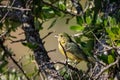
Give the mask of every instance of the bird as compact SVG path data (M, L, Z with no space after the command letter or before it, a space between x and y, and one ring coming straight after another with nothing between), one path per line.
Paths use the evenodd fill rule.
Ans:
M64 33L61 33L56 36L58 40L58 48L61 53L65 56L67 56L65 57L71 60L78 63L82 61L86 61L89 62L88 58L87 60L87 55L85 55L85 54L78 44L73 41L67 33L63 32Z

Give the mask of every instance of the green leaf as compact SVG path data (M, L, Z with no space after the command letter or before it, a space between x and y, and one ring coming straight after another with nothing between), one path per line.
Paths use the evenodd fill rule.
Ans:
M92 56L93 53L92 52L94 45L93 44L93 40L85 40L80 43L83 50L88 56Z
M61 10L65 10L66 8L66 7L63 2L60 1L59 3L59 7Z
M60 16L64 16L64 13L63 13L58 10L54 10L55 15Z
M116 41L117 48L118 47L120 47L120 40ZM119 48L118 51L120 51Z
M83 22L83 17L79 16L76 17L77 23L77 24L82 25L84 21Z
M49 25L48 30L54 26L57 20L57 19L58 18L54 19L50 26Z
M43 29L42 24L39 20L38 18L34 20L34 23L36 30L42 30Z
M114 57L112 55L108 55L108 64L115 62L114 61Z
M97 57L101 58L99 59L106 63L108 63L108 55L101 54L103 55Z
M111 30L110 28L106 28L106 30L110 38L114 41L116 39L115 35Z
M103 23L104 23L104 26L107 26L108 22L106 19L105 19Z
M22 44L25 46L26 46L33 50L37 48L37 44L27 43L23 42Z
M9 20L8 24L9 22L9 26L12 31L16 31L17 29L21 24L20 22L14 21Z
M119 25L114 25L110 27L105 28L107 29L106 30L108 34L108 35L111 39L111 40L115 41L116 40L120 40L120 30Z
M16 78L16 74L14 73L10 74L9 75L9 79L11 80L15 80Z
M115 25L116 23L116 19L109 16L108 19L109 22L111 26Z
M70 28L71 30L79 32L80 31L84 30L84 27L82 26L71 26Z
M40 15L46 20L46 19L50 19L55 17L55 13L51 7L45 7L47 6L43 7L42 6L42 11Z
M8 63L7 61L3 60L1 62L0 68L0 72L4 71L3 72L5 71L3 70L5 70Z
M85 18L87 19L86 20L87 24L91 24L92 20L90 16L89 16Z
M111 31L115 34L120 34L118 32L119 30L120 29L115 26L113 26L112 28L111 26Z
M96 25L97 24L101 24L103 22L101 18L99 17L97 17Z

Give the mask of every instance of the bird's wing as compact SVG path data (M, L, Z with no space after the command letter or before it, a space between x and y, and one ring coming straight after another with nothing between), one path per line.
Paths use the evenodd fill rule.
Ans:
M70 42L66 44L65 47L66 52L70 52L71 53L77 57L84 60L87 60L87 57L82 50L81 48L80 50L80 48L77 44L73 42Z

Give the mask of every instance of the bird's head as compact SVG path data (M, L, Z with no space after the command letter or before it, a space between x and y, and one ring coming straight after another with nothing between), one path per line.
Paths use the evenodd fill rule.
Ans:
M63 44L67 42L70 42L71 40L70 36L66 33L61 33L55 36L58 38L58 42L63 43Z

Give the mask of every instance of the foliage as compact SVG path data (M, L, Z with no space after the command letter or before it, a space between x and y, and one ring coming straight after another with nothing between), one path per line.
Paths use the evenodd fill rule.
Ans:
M15 52L11 52L4 44L7 39L11 40L15 37L10 34L12 31L16 31L18 27L23 26L25 26L22 24L28 23L28 17L30 19L29 23L34 23L30 26L34 26L35 30L40 32L43 28L43 23L44 23L49 20L54 19L51 24L48 28L48 30L54 26L59 17L75 17L76 19L76 24L78 25L71 25L69 29L73 31L78 34L73 34L73 38L77 44L81 47L83 51L87 56L95 59L91 61L97 62L88 64L88 69L89 67L88 73L85 72L78 69L74 68L74 65L69 64L65 63L61 63L62 67L63 68L58 70L61 76L66 80L90 79L99 80L105 79L106 75L103 73L107 73L107 79L119 79L120 75L119 70L119 65L120 58L119 60L120 52L120 4L119 6L120 2L119 0L90 0L86 0L86 4L84 9L81 5L81 1L77 0L24 0L12 0L8 3L3 1L5 0L0 0L0 52L0 78L1 80L5 79L12 80L21 80L25 79L30 80L34 80L38 78L41 78L45 79L44 76L41 77L40 71L42 72L42 70L39 70L35 67L34 66L34 71L30 73L26 73L24 72L26 71L22 69L27 65L20 65L13 57L13 53ZM39 43L41 39L36 39L40 37L35 33L36 37L35 36L36 43L33 38L29 40L28 37L30 35L25 35L26 39L17 41L15 42L20 42L25 46L29 47L33 52L33 53L37 52L38 48L41 47L40 44L37 44L37 40ZM28 65L32 63L33 59L35 59L37 63L38 66L43 66L38 64L37 60L36 55L33 56L29 55L29 58L26 63ZM19 69L12 68L11 70L9 64L9 58L11 59L18 68ZM44 61L49 61L44 58L43 62ZM23 33L27 34L27 30ZM21 28L25 31L24 27ZM40 49L44 51L44 48ZM70 22L66 20L66 22L68 22L69 23ZM6 4L9 6L4 5ZM42 52L41 50L40 55ZM49 69L48 72L50 72ZM29 41L32 40L34 41Z

